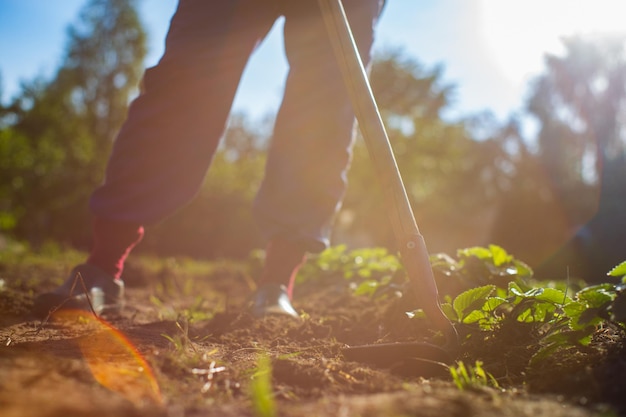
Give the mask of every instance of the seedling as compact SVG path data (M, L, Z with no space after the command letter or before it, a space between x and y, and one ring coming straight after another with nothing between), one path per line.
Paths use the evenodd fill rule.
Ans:
M171 342L174 348L177 353L186 353L188 349L191 349L194 353L198 353L192 342L189 336L189 321L185 319L186 320L182 320L182 326L178 320L175 324L179 331L180 332L173 336L166 334L161 334L161 336Z
M530 363L534 365L563 347L588 345L597 328L607 322L626 328L626 261L611 270L608 275L620 280L616 283L611 282L585 287L575 292L564 283L536 282L532 281L532 269L497 245L475 247L457 250L457 259L444 254L433 255L431 261L443 301L442 308L449 319L454 322L467 341L479 333L486 338L498 338L498 332L512 322L526 327L528 334L533 336L528 345L538 345ZM337 246L329 249L313 259L303 269L300 279L327 274L340 274L351 283L350 287L355 295L378 297L404 291L407 285L406 275L398 258L381 248L348 251L345 246ZM406 314L416 319L425 318L420 309Z
M459 390L463 391L467 389L473 389L483 387L490 387L499 388L499 385L493 375L485 371L482 366L484 364L480 361L476 361L474 366L466 366L463 361L459 361L454 365L449 368L452 379Z
M277 416L277 412L272 389L272 368L270 359L265 353L258 356L256 369L255 369L250 386L250 395L255 415L258 417L273 417Z

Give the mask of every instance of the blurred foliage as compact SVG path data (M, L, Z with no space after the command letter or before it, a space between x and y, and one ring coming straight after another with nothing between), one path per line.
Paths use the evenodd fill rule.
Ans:
M623 213L623 197L626 186L626 148L626 35L588 35L563 38L564 51L560 54L548 54L545 59L545 71L531 83L527 107L530 114L539 123L535 151L522 153L514 186L504 197L504 206L500 213L500 221L495 225L499 237L493 239L531 261L545 260L551 249L563 245L541 269L536 270L538 276L550 278L572 276L595 280L603 279L606 270L624 258L623 246L626 235L626 217ZM526 231L521 238L515 239L514 229ZM527 254L534 244L534 253ZM582 226L581 230L573 237L574 232Z
M9 180L0 182L0 227L36 243L51 238L75 243L87 241L89 235L87 201L92 190L102 179L104 168L113 139L125 116L128 101L135 92L141 73L141 66L146 53L146 36L138 16L134 0L90 0L83 8L76 23L69 27L66 51L59 69L51 80L37 79L22 86L22 93L3 109L0 128L0 176Z
M406 275L400 260L396 255L389 253L388 249L382 247L368 248L361 248L349 250L345 244L330 247L318 254L309 256L306 262L299 272L297 277L298 283L313 279L318 280L328 277L334 280L338 276L349 281L349 285L356 295L383 296L403 290L402 286L406 280Z
M546 73L536 79L532 87L528 106L529 112L540 121L540 129L538 137L539 157L558 193L569 201L567 206L576 209L577 205L588 204L589 199L580 199L581 195L597 192L588 188L599 183L608 186L624 189L626 178L611 176L611 171L624 165L624 112L626 108L626 37L597 37L569 37L563 40L565 52L562 56L550 55L546 56ZM579 211L587 214L596 207L578 207ZM614 195L604 194L602 198L614 198Z
M485 123L480 117L457 121L446 121L441 115L449 103L454 88L443 83L441 68L425 69L416 60L403 56L399 51L389 51L377 57L371 69L372 88L386 123L388 133L407 192L423 234L429 237L428 243L438 251L468 245L474 237L471 224L467 222L468 213L476 213L487 208L501 192L510 156L497 140L489 138L479 141L474 139L472 129L478 123ZM349 179L349 188L345 199L343 216L339 217L338 228L345 228L340 235L356 236L359 230L367 230L369 239L365 245L392 247L394 238L387 219L386 207L377 184L377 176L369 159L364 142L360 139L356 144Z

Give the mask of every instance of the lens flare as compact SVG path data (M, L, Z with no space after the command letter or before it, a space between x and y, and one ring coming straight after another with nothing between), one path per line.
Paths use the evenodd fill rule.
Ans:
M136 405L145 405L150 404L163 405L163 400L159 386L150 366L132 343L117 329L108 323L88 312L76 310L63 310L54 313L53 319L58 320L87 323L94 331L88 335L78 339L78 346L90 370L96 381L106 388L123 396Z

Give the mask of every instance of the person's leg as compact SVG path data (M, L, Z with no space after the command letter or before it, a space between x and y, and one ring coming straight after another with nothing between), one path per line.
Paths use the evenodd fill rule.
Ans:
M255 203L255 217L263 234L270 242L267 253L266 267L261 278L261 285L273 282L291 289L295 275L307 252L319 252L328 245L332 219L339 207L346 187L346 172L350 161L353 134L354 114L328 37L323 19L316 0L285 3L285 46L290 68L282 104L278 114L268 158L265 177ZM369 63L373 37L373 28L383 6L383 0L344 0L344 6L365 66Z
M201 184L223 131L241 75L249 56L271 27L277 16L276 9L257 0L223 1L210 2L182 0L173 18L167 35L165 52L158 65L145 71L142 94L131 105L128 118L118 135L108 165L104 184L95 191L91 200L91 208L96 217L96 225L106 223L109 227L94 227L96 244L88 261L107 271L115 267L120 276L125 257L140 239L137 228L161 220L192 198ZM107 233L111 228L120 232L115 234Z
M104 183L92 195L90 206L95 217L93 250L87 262L90 272L96 267L102 277L119 278L127 255L143 235L143 226L157 222L170 214L193 197L201 184L224 129L239 81L249 56L270 29L278 15L271 2L256 0L203 1L197 0L181 0L168 31L165 52L158 65L147 70L144 76L142 94L131 104L128 116L117 137L108 164ZM38 304L49 303L59 298L45 297ZM46 306L38 305L35 310L44 311ZM64 285L58 292L64 293L68 286Z
M121 279L125 261L131 251L141 240L144 234L144 230L143 226L131 223L111 221L101 217L96 217L92 223L93 239L93 244L87 263L98 267L104 272L117 280Z
M273 8L260 6L265 3L258 0L214 1L182 0L173 19L167 36L165 53L158 65L145 71L143 92L130 106L128 118L118 135L108 164L104 184L94 192L90 204L94 215L112 220L138 224L150 224L158 221L170 214L193 197L201 184L224 129L239 81L249 56L271 27L277 15Z

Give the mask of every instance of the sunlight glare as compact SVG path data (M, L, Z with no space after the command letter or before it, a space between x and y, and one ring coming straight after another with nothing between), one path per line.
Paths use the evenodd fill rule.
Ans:
M123 396L138 406L142 406L148 403L159 405L163 405L163 400L158 383L150 366L134 345L117 329L100 318L82 310L60 310L54 313L54 319L69 322L81 322L94 331L90 334L77 339L78 346L95 380L106 388Z
M563 36L578 34L626 32L626 22L623 17L626 13L626 1L621 0L481 0L482 18L481 33L495 64L507 79L517 82L541 71L545 52L559 53L563 50L560 40Z

